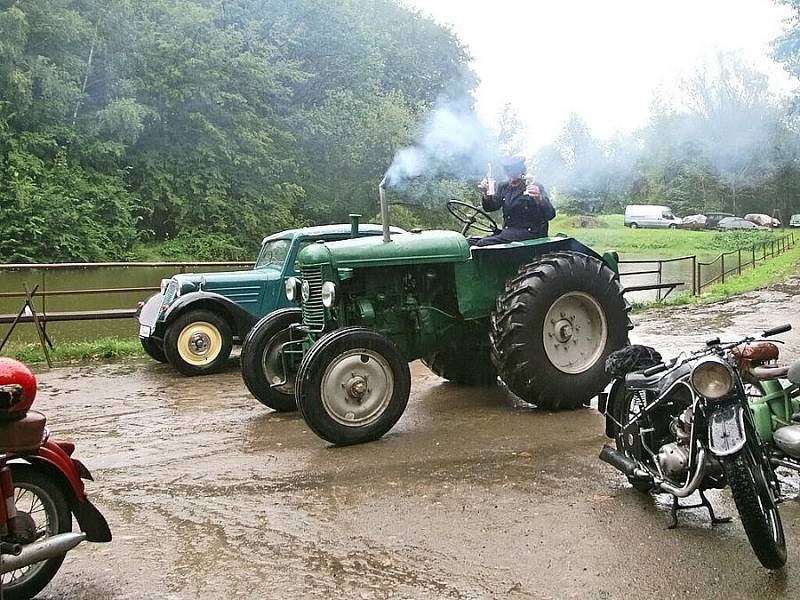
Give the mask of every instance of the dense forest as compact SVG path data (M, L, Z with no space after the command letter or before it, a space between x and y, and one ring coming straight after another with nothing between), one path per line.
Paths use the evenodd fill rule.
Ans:
M393 0L0 0L0 261L110 260L135 257L141 245L156 244L170 252L204 258L251 257L262 235L296 225L345 221L350 211L376 216L376 185L399 149L420 141L440 107L458 105L457 116L469 113L477 81L466 49L451 30ZM715 67L700 70L670 97L655 98L649 122L639 130L605 139L596 138L579 115L570 116L558 138L529 157L531 170L550 188L562 212L614 212L631 202L669 204L679 215L718 209L736 213L781 211L785 220L800 209L800 127L797 103L771 95L766 77L734 55L723 55ZM431 173L392 195L399 201L408 195L410 207L395 207L394 216L401 225L442 223L444 198L475 183L448 173ZM784 36L775 42L775 56L794 76L800 76L800 0L786 0L794 15ZM527 147L512 109L492 124L498 148L510 153ZM470 129L455 123L455 137Z
M416 125L438 98L468 94L475 84L466 51L450 31L390 0L291 0L0 0L0 261L125 259L134 243L162 239L208 257L251 256L263 234L300 224L347 220L348 211L376 214L376 186L397 148L409 139Z

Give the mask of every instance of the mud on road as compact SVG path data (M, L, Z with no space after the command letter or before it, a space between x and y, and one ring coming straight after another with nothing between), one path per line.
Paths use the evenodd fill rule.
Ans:
M680 529L669 531L669 496L644 496L630 489L619 474L596 458L604 442L601 416L593 408L554 414L521 405L501 388L462 388L444 382L416 362L409 409L389 435L376 443L344 448L329 447L307 429L300 416L275 414L257 403L244 389L234 360L224 374L188 380L165 366L145 361L101 366L60 368L40 374L41 392L38 402L56 435L77 440L77 452L97 477L88 491L110 521L116 539L109 545L84 545L72 553L42 598L130 599L135 598L455 598L669 598L673 597L772 598L800 596L800 504L793 500L781 505L790 553L786 570L772 574L759 567L737 518L732 524L711 527L704 511L682 512ZM656 345L666 355L716 334L735 335L786 322L800 326L800 282L715 305L636 314L634 341ZM728 492L710 494L719 514L736 516ZM792 332L783 351L786 357L800 356L800 332Z

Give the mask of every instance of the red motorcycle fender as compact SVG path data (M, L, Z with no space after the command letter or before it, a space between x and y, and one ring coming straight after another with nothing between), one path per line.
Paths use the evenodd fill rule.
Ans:
M74 448L73 444L48 439L42 446L36 454L29 454L9 456L8 459L21 459L26 461L34 468L39 469L60 481L65 492L71 512L74 514L81 530L87 534L87 540L93 542L106 542L111 540L111 532L106 520L93 504L87 499L81 476L88 479L92 479L91 475L83 464L69 456Z

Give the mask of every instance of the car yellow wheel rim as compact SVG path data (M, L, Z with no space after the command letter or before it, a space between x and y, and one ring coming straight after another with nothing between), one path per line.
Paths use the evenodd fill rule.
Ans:
M191 365L200 366L213 362L220 354L223 344L222 335L217 327L207 322L198 321L187 325L180 333L177 340L178 353L183 360Z

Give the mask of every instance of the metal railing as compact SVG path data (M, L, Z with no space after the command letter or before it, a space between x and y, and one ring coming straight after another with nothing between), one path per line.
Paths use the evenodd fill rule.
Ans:
M621 270L620 275L622 279L633 276L656 275L656 284L624 286L626 292L634 292L651 290L656 291L656 301L662 301L677 288L684 287L693 295L699 295L704 289L717 282L722 283L734 276L738 276L748 268L755 268L759 264L784 253L795 246L794 234L791 232L783 236L742 247L736 250L721 253L709 261L700 261L697 255L693 255L664 259L642 259L620 260ZM664 282L664 264L684 262L691 262L691 267L687 270L691 275L688 281L680 281ZM654 265L653 268L633 270L622 270L622 265Z
M42 303L37 308L43 322L54 321L119 319L132 316L135 309L110 308L87 311L73 311L47 312L47 299L62 296L74 296L141 292L145 293L159 291L159 286L123 287L79 289L48 289L48 273L80 269L87 270L91 269L112 268L139 269L170 268L179 273L184 273L189 269L199 268L208 269L231 267L251 268L254 261L221 261L217 262L199 261L186 261L184 262L112 262L90 263L68 263L4 264L0 265L0 275L8 272L31 271L36 273L34 282L35 290L31 293L31 297ZM0 299L15 298L26 298L25 290L0 292ZM0 324L9 323L14 320L15 314L0 315ZM29 315L23 315L19 322L30 322L33 318Z

